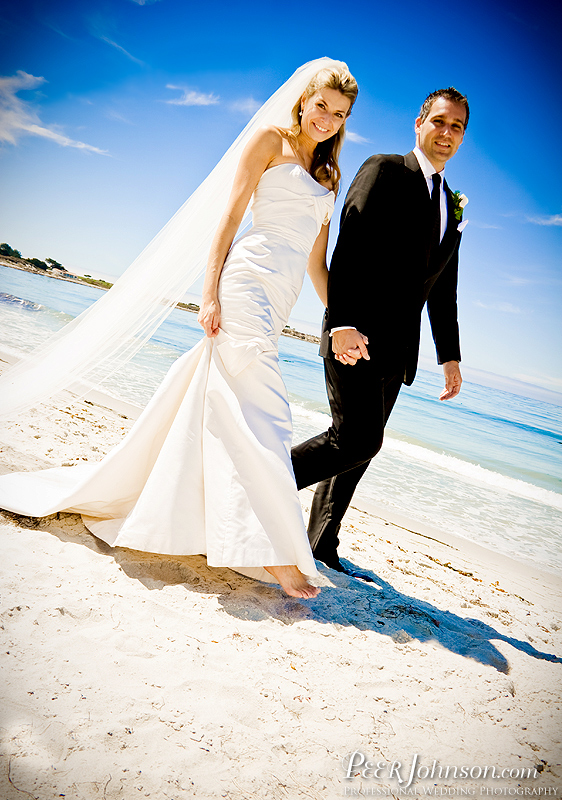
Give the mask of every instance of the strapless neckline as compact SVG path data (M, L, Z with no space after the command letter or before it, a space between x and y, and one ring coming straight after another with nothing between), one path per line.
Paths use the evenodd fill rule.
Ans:
M283 162L285 163L278 164L268 168L264 171L264 175L272 170L287 166L300 168L303 174L307 176L319 187L325 191L325 195L335 194L333 190L329 190L317 181L300 163L296 162Z

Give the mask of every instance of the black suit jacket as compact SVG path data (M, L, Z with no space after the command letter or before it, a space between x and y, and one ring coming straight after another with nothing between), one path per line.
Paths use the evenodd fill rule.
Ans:
M407 385L413 382L417 368L422 310L426 301L439 363L461 359L457 315L457 286L458 252L461 235L457 229L451 192L445 182L448 204L447 230L436 252L431 252L432 219L430 198L425 179L414 152L405 155L375 155L368 159L359 170L349 190L342 213L339 236L331 262L328 290L328 302L320 353L327 358L331 349L328 333L334 327L349 325L368 336L370 357L385 375L402 374Z

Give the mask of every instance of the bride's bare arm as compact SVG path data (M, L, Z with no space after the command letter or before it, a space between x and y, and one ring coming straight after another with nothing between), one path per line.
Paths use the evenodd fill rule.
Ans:
M329 224L323 225L321 230L314 244L308 260L307 270L316 291L325 308L327 305L327 295L328 273L326 262L326 257L329 229Z
M279 130L271 126L258 131L244 150L235 176L229 200L214 237L211 247L204 282L201 308L197 318L209 338L218 335L220 323L220 305L218 299L218 285L223 266L234 238L252 195L264 171L281 150L282 138Z

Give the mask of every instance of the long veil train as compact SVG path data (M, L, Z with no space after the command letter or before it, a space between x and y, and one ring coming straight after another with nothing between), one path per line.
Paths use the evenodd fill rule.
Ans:
M112 288L90 307L6 373L0 380L0 417L10 417L66 389L70 389L82 395L105 379L133 356L153 334L187 290L203 272L213 235L227 202L237 165L244 147L259 128L268 124L290 126L290 112L311 79L320 69L341 63L324 57L304 64L261 107L208 176L133 262Z

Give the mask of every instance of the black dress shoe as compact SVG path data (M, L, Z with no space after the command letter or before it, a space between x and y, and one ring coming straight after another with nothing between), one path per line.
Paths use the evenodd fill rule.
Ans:
M342 566L341 572L342 571L349 576L354 578L363 580L367 582L375 582L373 578L369 575L358 570L346 568Z
M337 556L329 556L323 557L317 553L313 553L314 557L318 560L322 562L331 569L345 574L351 577L369 582L374 582L374 579L369 575L357 570L348 568L343 565Z
M313 557L317 560L323 562L326 566L339 572L344 572L346 571L344 567L341 563L337 555L324 555L317 552L313 552Z

